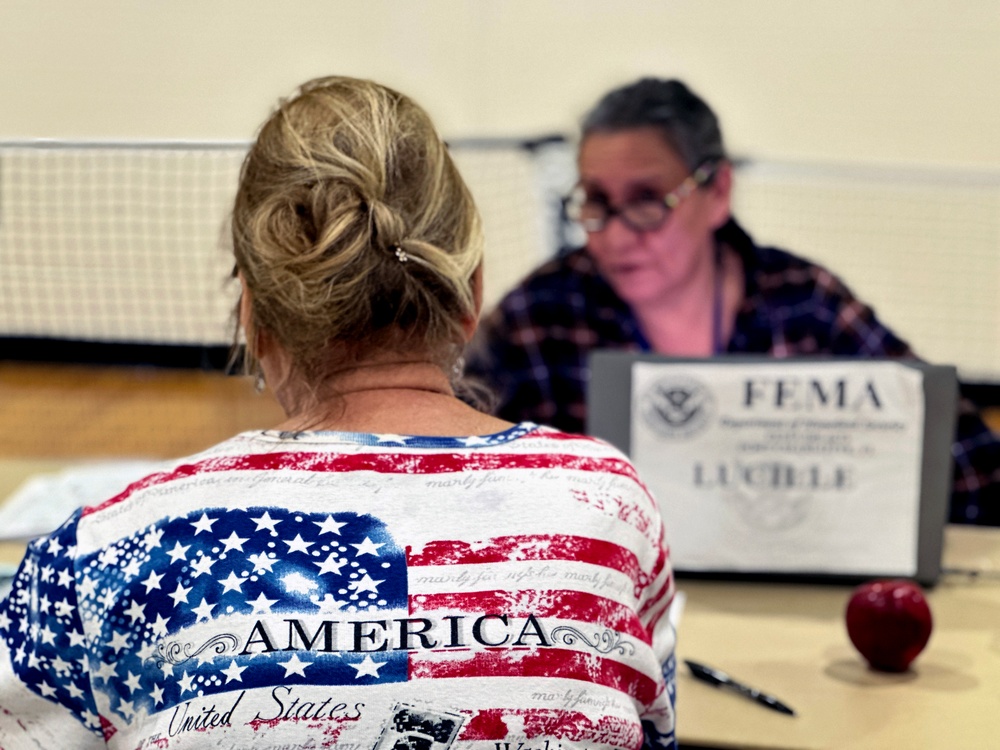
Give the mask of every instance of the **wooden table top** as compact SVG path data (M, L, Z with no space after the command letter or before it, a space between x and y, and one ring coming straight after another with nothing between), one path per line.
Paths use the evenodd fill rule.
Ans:
M1000 720L1000 529L951 526L946 531L945 568L982 571L979 576L950 572L927 595L935 623L930 642L908 673L884 674L869 669L849 641L843 616L852 587L693 581L678 582L687 599L678 634L678 735L685 746L723 748L767 748L860 750L882 748L996 748ZM790 717L764 707L737 694L696 681L682 664L684 658L705 662L791 705L799 715Z

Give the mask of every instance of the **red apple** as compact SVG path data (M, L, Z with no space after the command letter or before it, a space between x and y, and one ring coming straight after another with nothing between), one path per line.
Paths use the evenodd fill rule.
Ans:
M889 672L904 672L927 644L932 630L931 612L922 590L917 584L907 580L878 580L865 583L854 590L846 608L846 624L850 640L873 669Z

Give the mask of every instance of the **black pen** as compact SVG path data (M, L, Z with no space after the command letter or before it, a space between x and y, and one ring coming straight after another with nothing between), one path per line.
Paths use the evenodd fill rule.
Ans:
M725 673L718 670L696 662L685 660L686 664L695 678L719 687L728 687L737 691L747 697L771 709L793 716L795 715L794 710L774 697L763 693L742 683L735 680Z

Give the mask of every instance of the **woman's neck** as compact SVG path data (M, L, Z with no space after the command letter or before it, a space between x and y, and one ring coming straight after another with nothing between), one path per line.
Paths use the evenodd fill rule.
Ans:
M428 361L386 360L360 364L335 373L318 388L310 388L304 383L288 384L276 394L288 417L277 429L288 431L326 430L379 433L435 435L489 434L507 429L511 425L478 412L457 398L447 375L440 367Z
M733 329L736 313L742 300L742 265L736 253L722 245L717 252L706 253L706 259L683 287L670 295L647 304L634 306L633 311L653 351L678 356L705 357L717 354L725 348Z

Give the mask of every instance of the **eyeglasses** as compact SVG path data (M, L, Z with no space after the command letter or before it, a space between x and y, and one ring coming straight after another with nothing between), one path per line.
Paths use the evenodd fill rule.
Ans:
M681 201L707 182L715 174L717 164L713 163L705 163L694 170L677 188L660 198L631 201L619 207L610 206L606 201L589 199L583 187L579 185L570 197L567 204L567 215L582 226L585 231L593 233L602 231L613 217L618 216L626 226L637 232L653 231L661 227Z

